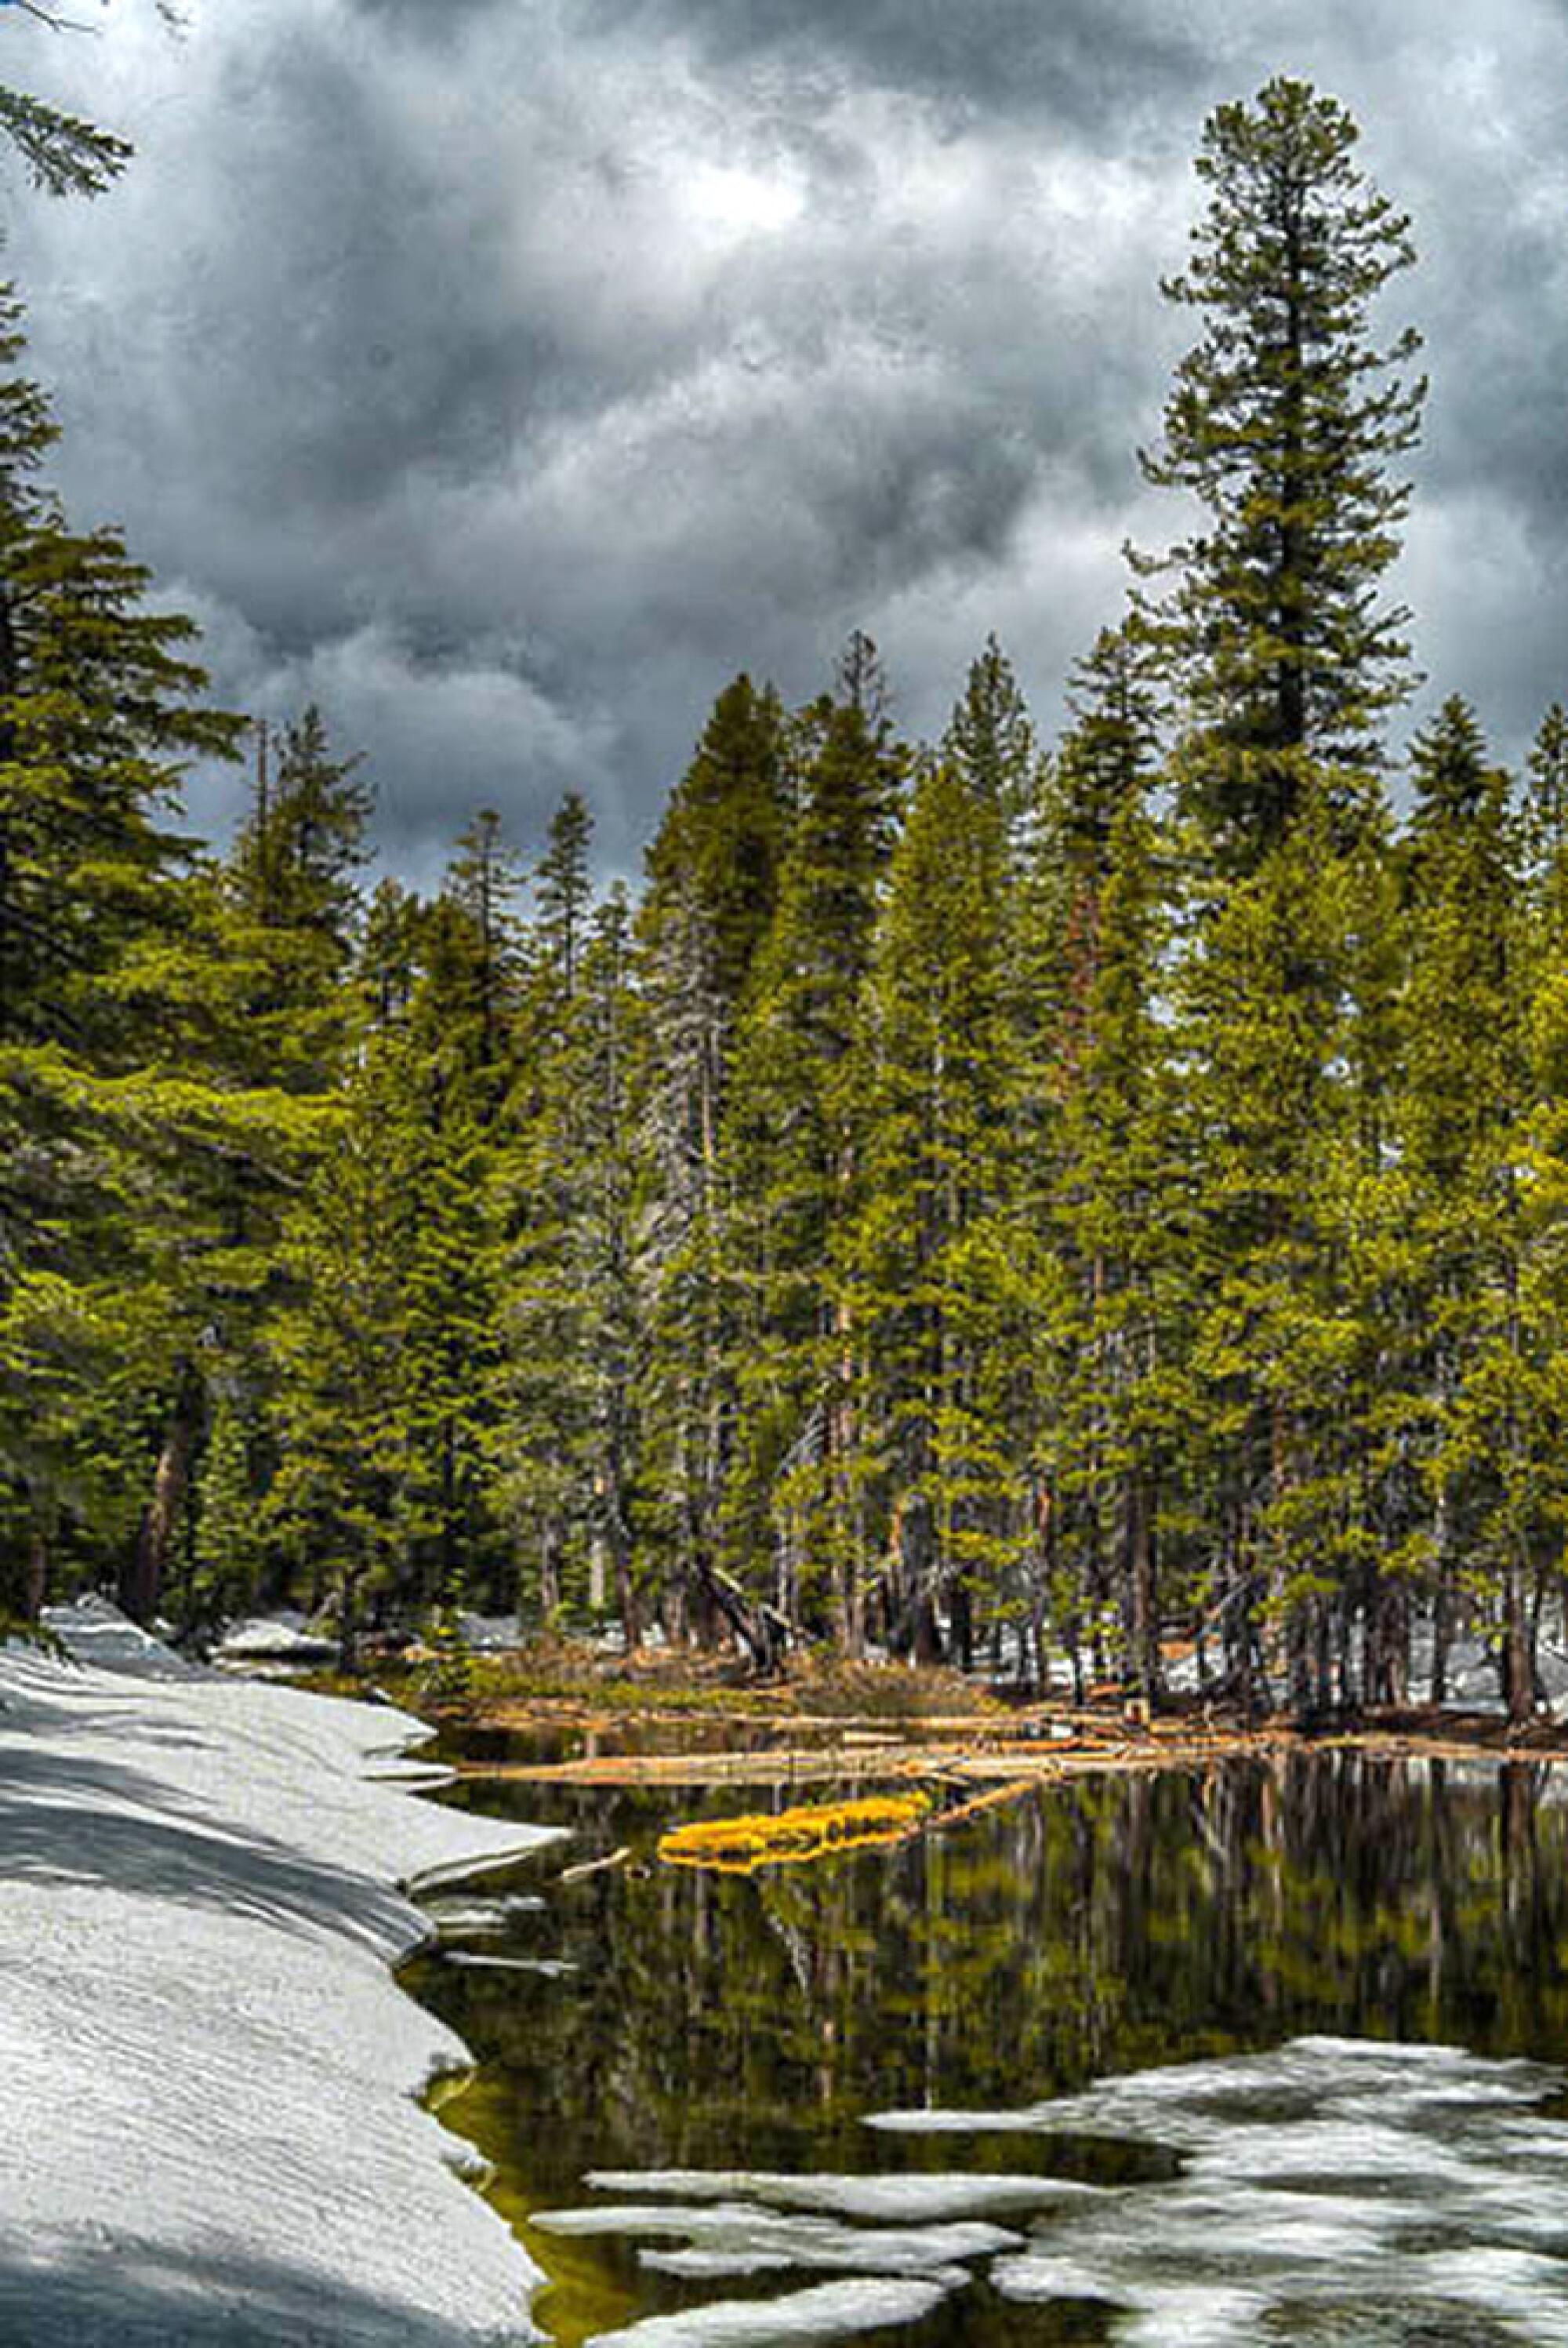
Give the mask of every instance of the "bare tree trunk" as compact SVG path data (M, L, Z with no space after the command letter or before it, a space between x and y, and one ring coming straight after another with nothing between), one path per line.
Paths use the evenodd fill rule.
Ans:
M856 1660L865 1653L864 1593L861 1586L857 1509L853 1493L851 1468L856 1435L853 1359L848 1309L841 1301L834 1309L833 1333L838 1351L835 1390L827 1409L827 1441L831 1523L834 1540L835 1606L838 1641L844 1654Z
M1502 1659L1503 1694L1511 1725L1522 1725L1533 1717L1535 1685L1534 1659L1523 1590L1523 1568L1516 1556L1509 1559L1503 1576L1504 1627Z
M179 1373L175 1397L155 1469L152 1488L130 1556L125 1561L119 1582L119 1601L126 1613L144 1627L151 1622L159 1610L167 1566L189 1488L190 1470L200 1426L201 1384L190 1364L182 1364Z
M1436 1571L1432 1621L1432 1665L1430 1700L1433 1705L1441 1705L1446 1700L1448 1689L1448 1665L1453 1629L1453 1591L1454 1567L1451 1535L1451 1509L1449 1479L1445 1476L1439 1489L1434 1514L1434 1544L1436 1551Z
M713 1566L703 1566L702 1581L714 1609L723 1615L746 1649L753 1667L761 1676L773 1676L779 1670L790 1639L790 1626L779 1611L764 1601L753 1602L733 1576Z

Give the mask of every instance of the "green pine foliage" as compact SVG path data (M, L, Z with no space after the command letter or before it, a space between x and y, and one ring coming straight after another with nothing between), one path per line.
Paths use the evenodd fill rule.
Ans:
M738 1436L737 1283L726 1208L733 1149L728 1134L736 1056L759 954L775 917L793 798L793 747L778 697L742 675L723 692L648 852L646 890L637 917L635 981L643 1046L628 1076L644 1216L634 1260L642 1335L637 1354L644 1542L686 1604L705 1605L703 1574L716 1564Z
M1203 316L1203 336L1179 364L1163 419L1163 445L1143 460L1150 481L1195 494L1205 523L1144 573L1171 573L1172 589L1153 612L1182 695L1183 785L1219 858L1246 866L1276 839L1306 794L1353 818L1364 804L1364 771L1380 761L1379 718L1409 691L1406 612L1378 602L1379 583L1397 553L1409 492L1386 468L1415 443L1425 384L1407 378L1419 339L1408 329L1383 347L1371 338L1370 312L1386 283L1414 261L1408 222L1356 167L1357 126L1336 101L1283 76L1269 82L1253 103L1221 105L1206 126L1195 169L1208 196L1186 270L1162 283L1167 299Z
M47 1590L115 1579L131 1607L204 1632L254 1603L290 1601L333 1622L346 1659L376 1630L422 1624L456 1653L460 1610L739 1645L763 1668L793 1639L1117 1684L1157 1703L1181 1683L1307 1717L1448 1686L1461 1641L1481 1641L1516 1724L1532 1715L1542 1643L1561 1634L1568 1496L1568 717L1553 703L1519 780L1491 760L1475 713L1450 699L1414 740L1407 791L1387 794L1388 723L1409 687L1404 615L1384 600L1420 400L1411 335L1374 332L1379 297L1412 258L1408 225L1360 171L1348 115L1284 77L1212 117L1197 160L1205 207L1171 300L1199 321L1146 472L1196 501L1197 519L1066 682L1066 728L1047 746L997 640L980 649L936 749L898 738L875 646L855 635L830 689L795 709L743 674L723 688L653 833L640 893L600 883L588 799L569 792L539 840L513 845L498 809L477 812L433 894L369 879L373 794L321 711L255 734L249 810L224 856L179 837L181 768L237 749L241 724L206 707L190 635L113 533L74 530L43 479L56 429L5 311L0 414L0 1612L33 1612Z
M792 1621L805 1612L826 1625L851 1653L861 1647L866 1529L857 1457L855 1344L845 1299L825 1278L836 1233L853 1215L863 1168L856 1043L907 767L907 755L893 735L874 646L855 637L840 674L838 695L807 713L808 755L772 920L756 956L738 1037L721 1175L725 1195L723 1250L732 1294L738 1437L721 1503L725 1550L733 1564L753 1574L771 1553L775 1601ZM683 1575L695 1591L711 1570L706 1514L687 1507Z
M854 1093L859 1162L853 1210L836 1244L830 1318L839 1358L827 1366L847 1387L856 1440L856 1514L866 1527L858 1565L863 1581L880 1559L876 1604L886 1641L896 1652L939 1651L938 1620L955 1618L960 1652L970 1650L975 1617L991 1613L1012 1562L1018 1509L1017 1448L999 1339L1009 1325L1014 1046L1004 933L996 918L1007 871L1003 794L990 783L938 765L920 777L895 855L867 979Z

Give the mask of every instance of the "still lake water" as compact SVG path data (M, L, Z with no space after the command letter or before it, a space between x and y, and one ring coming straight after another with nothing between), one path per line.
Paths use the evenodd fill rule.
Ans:
M408 1985L467 2040L480 2068L442 2114L495 2165L494 2196L549 2278L535 2319L563 2344L624 2335L637 2348L749 2348L852 2339L884 2348L1018 2348L1049 2343L1568 2343L1568 1772L1305 1756L1190 1774L1088 1779L1040 1790L941 1835L739 1878L661 1867L653 1844L680 1820L784 1805L755 1788L630 1790L474 1783L453 1796L474 1807L571 1828L574 1838L436 1910L444 1947L409 1968ZM563 1885L560 1869L625 1846L633 1862Z

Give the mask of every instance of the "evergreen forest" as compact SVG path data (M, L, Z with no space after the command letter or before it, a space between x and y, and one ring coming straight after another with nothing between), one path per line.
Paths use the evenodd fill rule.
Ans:
M1409 618L1391 594L1425 387L1396 282L1415 260L1409 224L1363 170L1356 125L1334 99L1283 77L1210 117L1197 153L1200 211L1184 267L1159 288L1190 335L1141 466L1170 497L1171 542L1131 551L1125 608L1088 615L1059 739L1038 732L1003 647L979 645L939 741L907 740L875 644L856 633L818 696L797 707L747 674L724 685L662 809L638 889L598 885L589 807L569 794L539 841L477 809L433 894L370 878L375 779L315 707L270 729L210 705L195 637L117 532L67 515L49 481L56 427L8 297L0 350L0 1613L105 1584L135 1616L197 1634L261 1605L329 1614L347 1657L368 1631L481 1612L741 1647L764 1670L796 1643L1119 1681L1153 1703L1177 1649L1216 1692L1309 1715L1408 1696L1418 1648L1439 1695L1460 1634L1488 1642L1513 1717L1533 1711L1541 1641L1559 1634L1568 1574L1568 717L1549 697L1520 772L1493 760L1477 711L1450 695L1410 735ZM215 757L242 761L248 809L221 850L183 827L180 777Z

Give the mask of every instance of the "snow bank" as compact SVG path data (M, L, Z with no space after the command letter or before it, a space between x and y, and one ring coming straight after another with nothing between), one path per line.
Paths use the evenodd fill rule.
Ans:
M270 1663L305 1668L337 1658L336 1642L310 1631L303 1614L292 1612L275 1616L248 1618L231 1625L212 1652L212 1662L220 1668L247 1669L259 1664Z
M503 2223L456 2174L463 2149L414 2099L433 2075L464 2061L460 2042L397 1990L388 1967L424 1937L426 1921L398 1889L497 1864L551 1838L548 1830L491 1822L411 1799L397 1781L421 1773L395 1756L421 1731L405 1715L190 1672L102 1607L54 1623L89 1667L0 1651L0 2340L26 2348L456 2348L535 2339L526 2303L537 2273Z

